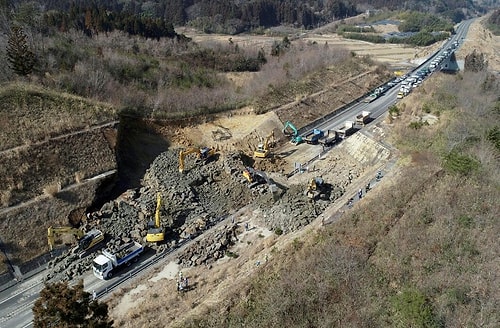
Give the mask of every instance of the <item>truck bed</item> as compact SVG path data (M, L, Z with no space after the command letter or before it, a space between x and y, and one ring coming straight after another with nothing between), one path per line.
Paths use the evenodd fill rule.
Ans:
M117 264L119 265L126 262L130 261L131 259L135 257L142 252L144 248L141 244L134 242L129 244L128 244L117 252L116 254Z
M328 130L326 134L321 138L317 142L323 145L330 145L334 143L339 140L339 137L336 131L334 130Z
M310 144L314 144L317 143L320 138L324 136L324 135L323 131L316 129L313 130L303 137L303 140Z

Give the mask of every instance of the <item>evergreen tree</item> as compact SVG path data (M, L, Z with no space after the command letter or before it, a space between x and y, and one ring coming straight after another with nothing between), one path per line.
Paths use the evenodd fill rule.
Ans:
M66 282L59 282L52 284L46 284L44 289L40 293L40 297L35 303L33 308L35 328L57 327L66 328L86 327L103 328L111 328L114 322L108 318L108 306L104 303L100 303L96 300L92 300L90 293L84 291L83 286L83 279L78 284L72 287Z
M7 48L6 46L7 59L10 65L10 67L17 75L25 76L32 73L36 60L35 54L29 46L27 41L27 37L23 30L19 26L13 27L9 36L8 43Z

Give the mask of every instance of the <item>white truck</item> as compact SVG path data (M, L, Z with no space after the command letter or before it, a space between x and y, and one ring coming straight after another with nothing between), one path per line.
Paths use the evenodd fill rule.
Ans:
M104 280L112 277L115 270L125 265L129 265L131 262L135 262L138 260L138 256L143 252L144 248L142 245L134 241L121 247L115 251L104 249L101 254L96 257L93 261L93 271L94 275L100 279Z
M359 125L363 125L369 122L370 118L370 116L371 112L367 111L362 111L361 113L356 116L356 123Z
M344 125L338 129L336 131L339 137L339 138L343 139L353 133L355 129L354 126L355 125L353 121L346 121Z

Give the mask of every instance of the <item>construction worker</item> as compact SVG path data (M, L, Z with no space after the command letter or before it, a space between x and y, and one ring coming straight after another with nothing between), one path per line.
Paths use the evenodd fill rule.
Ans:
M359 199L363 198L362 197L362 193L363 193L362 189L359 189L358 194Z

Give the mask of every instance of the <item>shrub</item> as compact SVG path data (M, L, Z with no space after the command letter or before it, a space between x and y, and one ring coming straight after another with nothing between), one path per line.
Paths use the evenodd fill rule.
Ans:
M391 301L392 309L397 323L396 326L405 327L438 327L440 326L434 315L432 305L425 295L415 288L407 288L392 298Z
M473 226L474 222L473 218L469 216L463 215L462 215L458 217L457 220L460 226L465 228L469 228Z
M414 129L417 130L421 128L425 125L429 125L428 124L427 122L419 121L414 121L409 124L409 127Z
M44 194L48 196L54 196L61 191L61 183L59 182L53 182L45 187L43 190Z
M236 258L240 256L236 253L231 251L226 251L225 255L228 257L232 258Z
M276 235L281 235L283 234L283 230L282 229L278 227L278 228L275 229L274 232Z
M388 110L390 115L393 116L399 116L400 112L399 108L395 105L393 105L388 108Z
M422 107L422 111L426 113L431 113L432 105L429 103L427 102L423 104Z
M459 174L466 175L478 170L481 164L476 159L460 153L455 150L453 150L447 154L444 159L444 168L453 173L457 173Z
M495 128L490 129L487 133L487 140L493 143L493 144L497 150L500 150L500 128L497 126L493 127Z

